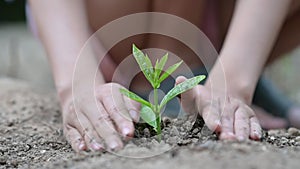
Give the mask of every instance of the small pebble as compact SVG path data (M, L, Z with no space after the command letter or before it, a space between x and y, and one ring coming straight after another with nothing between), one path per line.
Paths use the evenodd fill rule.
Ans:
M281 143L285 143L284 144L288 142L289 140L285 137L281 137Z
M141 143L146 143L147 142L147 138L142 137L144 138L140 138Z
M151 135L150 130L147 128L146 128L143 130L145 137L150 137Z
M179 131L178 130L174 125L170 131L170 135L174 136L178 136L179 135Z
M281 132L277 130L269 130L268 133L268 135L272 136L277 135Z
M163 117L163 122L164 126L169 126L171 123L171 119L167 117Z
M296 142L300 142L300 136L297 136L295 139Z
M176 144L177 142L177 137L169 137L166 141L167 143L172 144Z
M287 132L290 134L288 135L295 136L300 136L300 133L298 129L291 127L293 128L289 128Z
M1 153L6 152L9 150L5 147L0 147L0 151Z
M181 132L185 132L185 131L184 127L180 127L179 129Z
M186 139L188 140L183 140L179 142L178 141L178 145L186 145L191 143L193 141L190 139Z
M19 162L17 160L13 160L9 162L11 163L10 164L15 167L17 167Z
M201 133L204 137L205 136L209 136L213 133L206 125L202 128Z
M200 140L199 139L195 138L192 138L192 143L196 143Z
M270 138L271 141L274 141L275 139L274 135L273 137L272 135Z
M192 132L193 134L197 134L199 131L198 127L197 129L196 127Z
M0 165L2 165L6 164L6 163L8 159L8 157L6 156L0 156Z

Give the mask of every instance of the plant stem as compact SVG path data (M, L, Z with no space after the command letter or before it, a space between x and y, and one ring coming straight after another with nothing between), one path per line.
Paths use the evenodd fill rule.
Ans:
M158 89L156 88L154 88L154 110L156 118L157 129L158 139L160 143L161 140L161 121L160 114L160 110L158 102Z
M161 139L161 118L159 114L156 118L157 128L158 140L160 143Z
M156 88L154 88L154 104L155 108L154 106L155 111L159 111L158 110L158 89ZM156 113L158 112L154 112Z

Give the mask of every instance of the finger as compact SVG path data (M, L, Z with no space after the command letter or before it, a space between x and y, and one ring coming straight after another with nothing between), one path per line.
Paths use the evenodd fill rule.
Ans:
M85 150L87 148L81 133L80 134L80 130L82 130L78 120L74 107L72 103L68 108L67 106L63 114L64 133L66 137L66 138L71 145L74 151L75 150L77 152Z
M225 140L235 140L236 138L234 134L234 116L235 108L232 106L234 106L230 98L228 97L225 103L225 105L220 105L221 108L224 107L223 110L221 114L221 132L220 139Z
M184 110L186 113L190 113L191 114L196 113L195 104L195 96L197 92L197 91L196 87L193 88L181 94L181 105ZM175 85L177 85L187 80L184 76L180 76L176 78L176 80Z
M90 121L85 116L85 115L80 113L78 115L80 126L82 126L83 130L80 132L84 139L85 143L86 144L88 149L94 151L99 151L104 150L104 147L102 143L101 145L101 140L99 136L93 127Z
M249 113L245 111L248 111L242 108L238 108L235 113L234 126L235 130L235 134L237 138L239 141L243 141L249 138L250 130L250 126Z
M114 121L119 131L122 133L123 137L132 137L134 133L134 128L133 123L126 106L122 96L118 89L111 87L112 93L110 96L105 97L101 99L102 101L102 103L106 111Z
M104 150L104 147L100 140L101 140L98 136L97 132L95 130L91 131L88 130L84 136L84 139L87 146L89 150L96 151L100 151Z
M219 111L219 107L218 103L214 102L213 103L205 105L202 109L202 111L201 113L204 120L208 128L212 131L217 132L215 133L220 133L221 131L221 123Z
M92 124L94 128L100 137L103 138L107 146L112 150L118 150L122 148L123 146L123 144L115 129L115 128L111 119L104 108L103 107L101 103L98 104L98 109L93 106L92 107L90 103L89 105L83 107L85 114L85 115Z
M64 132L67 140L71 145L72 149L76 152L78 152L82 151L86 149L86 146L83 139L81 135L76 128L73 127L69 125L65 126Z
M100 143L100 139L98 135L95 131L91 124L91 123L83 113L79 110L74 111L76 110L72 104L69 109L69 116L66 117L68 121L69 125L74 127L83 139L86 147L91 150L96 150L94 151L102 150L103 148L103 147Z
M139 112L138 114L140 107L140 103L137 102L125 96L123 96L124 101L127 108L131 117L134 122L138 122L140 117Z
M254 140L260 140L262 136L262 130L258 120L256 117L257 116L254 116L250 118L250 138Z

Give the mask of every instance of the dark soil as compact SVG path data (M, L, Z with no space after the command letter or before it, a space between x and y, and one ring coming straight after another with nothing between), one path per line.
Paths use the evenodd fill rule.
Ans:
M229 142L217 140L216 135L209 131L199 117L194 125L190 120L184 122L181 120L164 119L163 138L161 142L151 135L151 128L144 129L137 126L136 137L127 143L123 150L116 152L83 152L78 154L74 152L63 136L61 121L61 114L57 100L54 94L48 94L35 92L30 89L11 89L4 92L0 93L0 168L99 168L103 169L128 168L150 169L155 168L173 169L178 168L231 168L249 169L270 168L279 169L288 168L295 169L299 168L300 150L300 131L296 129L292 128L288 130L274 130L265 132L262 141Z

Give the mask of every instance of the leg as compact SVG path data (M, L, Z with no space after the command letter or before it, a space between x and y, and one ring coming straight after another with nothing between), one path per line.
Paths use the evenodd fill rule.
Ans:
M266 79L261 79L258 83L254 98L254 103L261 106L265 110L277 116L287 119L287 124L296 127L300 128L300 107L285 97L271 84L266 85ZM272 51L269 59L267 64L271 63L275 60L292 50L299 46L300 42L300 34L298 30L298 26L300 23L300 2L295 0L288 15L286 22L285 22ZM270 98L267 100L262 98Z
M194 24L199 28L201 28L201 22L203 11L204 6L206 1L204 0L197 1L189 0L183 2L180 0L173 0L170 4L170 1L152 0L152 7L151 11L156 12L161 12L171 14L182 18ZM170 37L159 35L152 34L148 36L147 48L158 48L167 50L173 53L182 59L190 66L195 67L201 65L201 62L197 56L184 44L179 41L174 39ZM179 26L172 30L168 29L167 31L175 31L179 33L184 29ZM167 29L165 25L161 25L161 29ZM191 39L191 41L197 43L196 39ZM158 53L154 55L158 55L160 56L164 53ZM190 33L185 31L184 33L186 34ZM174 58L172 55L168 58ZM167 20L165 23L168 24Z
M87 0L86 3L87 10L89 22L93 31L96 31L106 24L114 20L127 15L141 12L145 12L149 11L150 7L150 0L133 0L129 1L117 0ZM100 65L100 67L105 77L105 81L111 81L116 69L118 64L126 57L131 54L132 43L134 43L141 48L145 48L145 39L146 35L135 35L137 36L130 37L126 39L123 39L112 48L109 50L109 54L105 56ZM104 47L107 47L106 43L110 39L100 39L101 43ZM116 80L121 83L120 81L127 81L126 79ZM149 22L146 19L145 22Z
M89 18L88 18L90 23L93 30L96 31L103 26L108 23L116 19L127 15L141 12L145 12L149 11L150 5L150 0L133 0L129 1L117 0L87 0L86 2L87 10ZM137 36L131 37L123 40L112 48L109 53L115 62L117 63L123 60L127 55L131 54L131 47L132 43L136 44L142 48L146 45L144 43L145 35L139 35ZM103 44L105 47L105 39L100 39Z
M293 4L289 13L286 21L283 26L281 31L278 37L278 39L274 46L273 50L268 61L268 63L270 63L286 53L296 48L300 43L300 33L298 27L299 29L300 19L300 1L296 0L294 0Z

